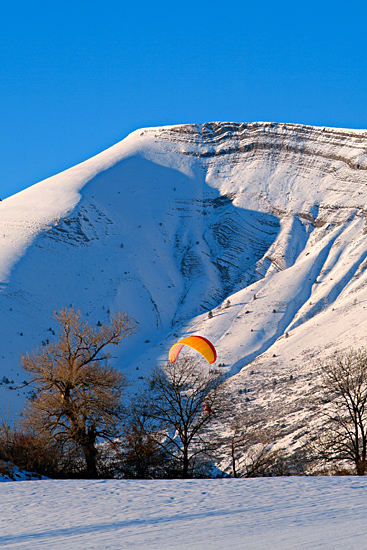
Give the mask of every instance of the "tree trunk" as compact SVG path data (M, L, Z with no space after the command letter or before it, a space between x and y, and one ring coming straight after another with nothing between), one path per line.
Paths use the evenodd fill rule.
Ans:
M361 475L365 475L366 471L366 467L367 465L365 460L359 459L361 460L356 461L356 466L357 474L363 476Z
M188 450L188 446L189 445L185 444L183 446L183 460L182 467L183 465L182 473L182 477L185 479L189 477L188 475L189 465Z
M87 478L92 479L94 479L98 477L97 468L97 451L94 446L83 446L83 451L86 463L86 468L85 473Z
M237 479L236 463L235 449L235 445L233 440L232 438L231 445L231 449L232 463L233 477Z
M94 479L98 477L97 468L97 458L98 452L96 448L96 435L95 430L92 426L87 428L87 433L84 433L80 441L79 441L83 451L86 463L86 469L85 473L87 478Z

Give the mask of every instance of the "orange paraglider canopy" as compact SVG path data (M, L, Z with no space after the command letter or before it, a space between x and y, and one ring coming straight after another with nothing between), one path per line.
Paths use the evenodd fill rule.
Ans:
M209 363L215 363L217 356L215 348L211 342L207 339L201 336L190 336L180 340L171 347L169 353L169 361L174 364L182 348L186 345L200 353Z

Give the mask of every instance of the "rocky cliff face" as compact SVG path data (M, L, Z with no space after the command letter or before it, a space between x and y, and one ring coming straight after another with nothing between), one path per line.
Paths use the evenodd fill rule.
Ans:
M219 367L232 376L233 393L245 387L252 389L250 404L268 404L275 415L280 410L288 427L312 421L304 398L317 387L317 362L336 348L361 345L367 328L365 319L367 248L366 227L367 171L367 132L286 124L258 123L214 123L139 130L94 158L3 201L0 206L0 307L2 322L2 351L0 355L0 377L17 382L24 378L17 365L19 353L49 341L55 328L51 311L71 304L82 309L92 322L105 319L116 309L126 310L139 321L140 332L122 346L115 365L128 369L132 377L140 376L157 361L165 361L170 344L180 335L193 331L205 335L217 345ZM5 400L18 398L5 382L1 387ZM289 421L291 414L297 415L297 423ZM285 383L274 385L274 379Z

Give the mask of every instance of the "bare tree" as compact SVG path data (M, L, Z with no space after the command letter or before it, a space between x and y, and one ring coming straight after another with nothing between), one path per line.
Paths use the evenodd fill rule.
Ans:
M131 401L127 416L121 436L114 442L115 460L115 469L126 478L146 479L167 477L167 471L169 467L170 458L165 452L161 445L158 444L151 430L151 425L150 420L136 395Z
M189 356L180 359L174 364L169 363L163 368L156 368L147 380L148 386L142 396L142 403L151 422L150 431L154 436L156 441L179 466L179 475L185 478L193 475L197 458L207 452L211 446L206 429L215 417L217 410L220 406L221 394L221 385L224 380L224 376L203 366Z
M233 477L243 477L247 478L268 475L274 465L279 454L279 451L273 449L274 439L269 432L264 430L260 427L246 426L239 427L238 424L232 426L232 430L228 438L228 442L230 449L232 465L232 471Z
M227 390L222 400L221 413L219 417L220 428L214 436L217 440L216 447L217 459L227 461L229 455L231 475L236 478L241 477L255 477L268 475L273 472L274 466L280 455L280 451L275 449L276 433L272 430L264 427L264 411L258 407L254 410L246 405L238 405L234 401L232 392Z
M366 408L367 392L367 352L363 350L351 350L346 352L336 354L328 364L322 367L323 376L321 387L323 400L327 403L326 411L327 421L318 442L321 457L329 461L338 461L353 463L358 475L365 475L367 464L367 412Z
M6 426L0 426L0 460L5 461L12 465L16 465L19 469L43 475L54 477L59 477L61 473L64 462L64 458L59 451L58 446L47 437L36 434L30 431L25 431L21 428Z
M46 435L57 442L60 448L75 445L81 449L85 460L85 474L90 477L97 477L97 440L112 439L118 435L122 412L121 400L126 384L125 375L109 366L110 353L105 348L110 345L118 345L121 339L131 335L135 328L134 321L126 314L117 313L108 325L92 326L82 320L81 312L70 309L63 309L54 315L60 326L57 342L50 343L41 350L33 351L21 357L22 365L29 375L34 395L24 413L24 425L36 433Z

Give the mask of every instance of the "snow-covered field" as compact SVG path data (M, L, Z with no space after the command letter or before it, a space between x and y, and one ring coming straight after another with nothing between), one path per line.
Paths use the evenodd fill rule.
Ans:
M367 546L366 499L367 479L356 477L293 477L248 479L143 481L112 480L104 481L35 481L0 483L0 548L33 550L43 548L50 550L62 549L83 550L129 549L160 550L172 549L239 550L365 550Z

